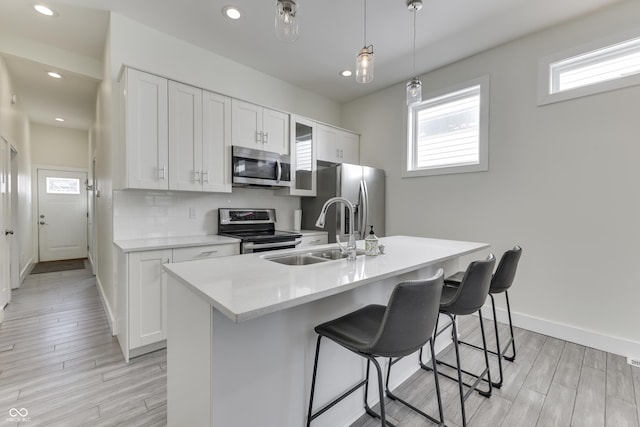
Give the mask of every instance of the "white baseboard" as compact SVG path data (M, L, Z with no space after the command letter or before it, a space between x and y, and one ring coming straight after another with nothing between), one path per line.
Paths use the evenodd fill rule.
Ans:
M20 272L20 276L19 280L21 284L30 273L33 268L35 267L35 263L32 257L25 265L25 266Z
M113 336L117 336L117 321L115 316L112 310L104 293L103 287L98 276L96 276L96 283L99 293L102 304L108 320L112 335Z
M512 316L513 326L549 336L622 356L627 357L633 357L637 358L640 354L640 342L632 341L624 338L606 335L574 326L543 319L512 311ZM506 309L496 307L496 315L500 323L508 324L508 315ZM483 316L490 319L493 318L490 302L483 307Z

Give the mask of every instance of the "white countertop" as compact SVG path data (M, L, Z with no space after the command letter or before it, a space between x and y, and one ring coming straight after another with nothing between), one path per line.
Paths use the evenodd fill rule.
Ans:
M235 322L240 322L330 296L367 284L459 257L489 247L489 244L404 236L380 237L380 243L385 245L385 255L373 257L359 256L355 262L349 262L344 259L301 266L289 266L263 259L275 253L257 253L164 265L165 271L206 300L209 304ZM305 252L311 249L280 251L279 254ZM314 246L313 250L336 246L331 244ZM364 241L358 241L358 248L364 247Z
M228 244L239 243L240 239L216 235L202 235L200 236L181 236L157 238L122 240L114 241L114 244L125 253L130 252L165 249L172 248L189 247Z

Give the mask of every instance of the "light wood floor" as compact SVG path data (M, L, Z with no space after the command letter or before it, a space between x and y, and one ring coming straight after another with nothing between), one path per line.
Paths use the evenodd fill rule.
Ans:
M5 320L0 326L0 425L14 426L18 424L10 416L10 408L27 409L29 420L19 426L161 426L166 424L166 351L161 351L134 359L129 365L125 364L116 338L112 337L97 291L95 279L88 270L74 270L65 272L30 275L18 290L13 291L12 300L5 312Z
M504 382L500 389L494 388L490 399L473 392L466 401L468 427L638 427L640 415L640 369L631 367L623 357L517 328L515 333L517 356L514 362L503 362ZM398 388L398 395L438 418L437 406L432 372L421 371L415 374ZM450 427L462 427L457 383L439 376L446 423ZM421 427L435 425L397 403L386 400L386 408L391 416L390 420L402 426ZM481 344L478 317L464 316L459 319L461 340L477 344ZM461 345L462 369L480 373L484 364L483 352ZM351 427L367 427L380 426L380 422L364 415ZM440 354L438 358L453 364L456 358L452 348ZM487 320L484 327L490 326L491 332L488 336L488 346L495 349L495 335L492 323ZM507 341L508 329L502 324L499 330L502 344ZM492 374L498 372L496 358L491 357ZM455 376L455 371L441 366L442 371Z
M166 351L160 351L134 359L128 365L124 363L116 338L112 337L98 296L94 278L87 269L66 272L32 275L15 291L0 328L0 425L17 426L8 414L12 408L28 410L29 421L20 426L160 426L166 424ZM515 363L505 362L505 384L488 399L474 392L467 401L467 415L472 427L570 426L639 427L640 407L640 369L630 367L622 357L523 330L516 329L517 357ZM397 389L397 393L433 414L437 414L432 375L426 372L418 372ZM455 383L440 377L447 425L451 427L461 427L459 404ZM394 402L387 402L387 409L391 417L403 427L420 427L433 425ZM461 332L469 342L479 342L477 318L461 318ZM483 362L481 352L463 346L463 366L471 370L478 369ZM364 415L353 427L369 427L381 424ZM440 357L451 362L454 353L447 351ZM276 426L228 426L233 427L280 427ZM501 337L507 333L503 327ZM495 338L490 336L490 346Z

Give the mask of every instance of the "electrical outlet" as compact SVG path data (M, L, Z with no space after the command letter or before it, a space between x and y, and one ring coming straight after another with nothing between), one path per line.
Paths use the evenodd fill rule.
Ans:
M638 358L627 357L627 360L628 364L634 367L640 368L640 359Z
M196 208L191 207L190 209L189 207L189 218L192 219L196 219L197 215L196 212Z

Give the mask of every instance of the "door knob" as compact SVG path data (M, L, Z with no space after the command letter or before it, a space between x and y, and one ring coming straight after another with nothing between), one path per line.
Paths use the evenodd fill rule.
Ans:
M13 235L14 233L14 231L10 229L6 229L8 230L5 230L5 235Z

